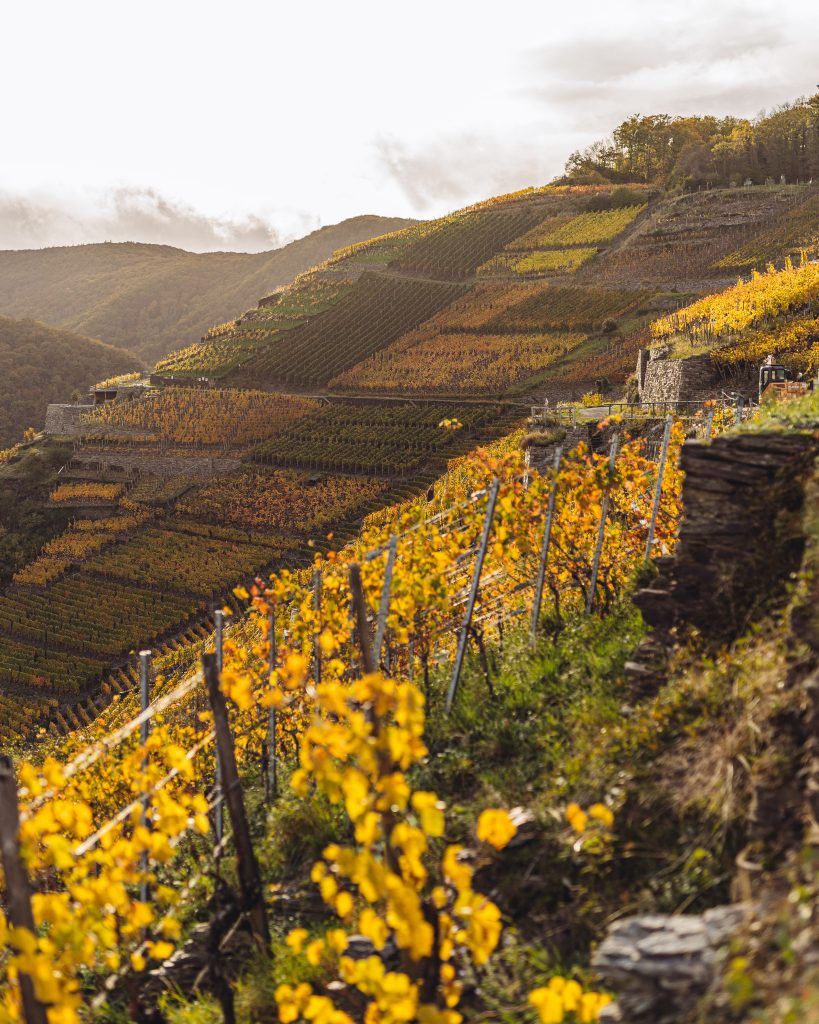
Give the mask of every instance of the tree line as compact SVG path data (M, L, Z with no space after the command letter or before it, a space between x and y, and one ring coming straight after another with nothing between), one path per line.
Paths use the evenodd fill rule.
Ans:
M639 182L688 189L720 185L762 184L773 181L803 182L819 178L819 93L779 107L754 119L706 116L634 115L622 122L611 135L570 156L561 182L593 184Z

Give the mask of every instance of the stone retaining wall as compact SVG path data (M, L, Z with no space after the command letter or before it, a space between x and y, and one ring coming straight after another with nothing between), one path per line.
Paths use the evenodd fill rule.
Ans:
M87 404L49 404L47 407L44 430L46 434L74 436L82 431L81 416L85 413L92 412L95 406Z
M85 453L75 453L74 462L92 462L138 470L143 473L148 473L164 478L180 475L198 476L208 478L214 475L235 471L241 467L241 460L237 458L198 456L166 456L116 451L108 455L104 450Z
M804 519L807 489L819 451L819 442L810 435L760 434L721 435L711 443L688 441L682 448L681 465L685 473L682 495L684 514L674 557L654 559L660 572L651 585L637 592L633 598L651 629L625 667L634 696L656 692L665 680L667 657L676 635L693 627L713 645L738 634L777 597L800 566L806 543Z
M716 396L720 389L720 379L708 355L680 359L668 359L665 349L649 350L647 359L644 349L638 358L637 375L640 399L647 403L702 401Z

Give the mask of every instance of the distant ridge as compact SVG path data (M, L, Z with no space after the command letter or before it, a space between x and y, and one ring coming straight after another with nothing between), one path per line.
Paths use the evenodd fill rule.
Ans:
M83 392L98 379L141 369L141 361L130 353L100 341L48 326L35 320L14 320L0 315L0 446L6 446L18 440L27 427L42 428L47 404L53 402L70 401L74 391Z
M136 243L105 243L26 250L0 250L0 314L18 318L32 317L68 330L104 339L108 343L129 350L146 361L153 361L171 351L198 340L213 323L226 320L332 254L336 250L412 224L408 219L364 215L321 228L278 249L261 253L193 253L167 245Z

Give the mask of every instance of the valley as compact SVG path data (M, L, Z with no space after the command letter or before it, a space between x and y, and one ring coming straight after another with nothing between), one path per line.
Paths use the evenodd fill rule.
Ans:
M269 254L195 253L134 243L0 254L0 306L101 335L123 350L33 322L0 320L21 405L31 383L47 411L42 431L15 408L0 466L0 1024L705 1024L808 1024L819 1002L817 905L819 454L819 187L807 173L819 135L805 132L796 173L780 176L765 117L735 137L732 120L665 118L627 146L629 124L570 160L562 179L487 199L431 220L355 217ZM814 100L792 108L808 119Z
M577 401L585 393L610 401L634 369L638 350L650 342L649 324L696 296L728 283L724 256L758 237L762 263L789 259L801 248L815 193L812 186L731 190L666 199L647 189L578 186L543 188L490 201L436 222L420 224L345 248L239 317L211 329L202 341L160 360L153 374L105 382L96 406L81 410L69 438L73 450L46 505L69 511L72 525L45 544L39 557L17 567L0 611L2 679L26 714L27 731L73 728L93 719L112 698L136 685L136 650L150 645L159 655L199 644L209 633L216 608L236 603L230 591L275 568L309 565L314 552L343 543L377 510L426 492L452 460L525 424L533 404ZM549 254L584 252L580 265ZM104 500L89 496L93 487L110 489ZM769 238L786 239L778 251L766 247ZM689 291L670 289L681 279Z

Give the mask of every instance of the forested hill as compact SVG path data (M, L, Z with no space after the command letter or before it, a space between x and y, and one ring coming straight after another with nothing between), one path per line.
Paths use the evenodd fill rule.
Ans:
M335 250L409 225L411 220L363 215L320 229L277 250L254 254L221 252L197 254L168 246L136 243L107 243L33 250L0 251L0 314L21 318L31 317L123 347L150 362L183 345L194 342L215 322L223 321L329 256Z
M69 401L76 390L83 391L101 377L129 372L140 368L140 360L130 353L105 343L62 330L54 329L34 320L15 320L0 316L0 445L5 446L19 439L24 430L30 426L41 428L48 402Z
M592 184L630 182L652 183L672 188L694 189L718 185L728 185L807 182L819 178L819 93L785 104L752 120L731 116L672 116L667 114L633 115L616 127L609 138L599 140L586 149L571 155L566 166L566 182Z

